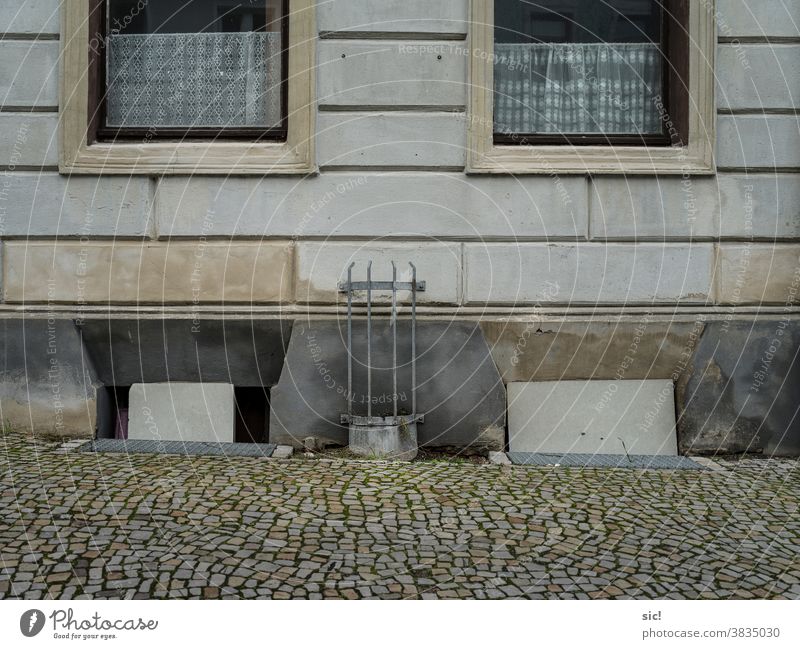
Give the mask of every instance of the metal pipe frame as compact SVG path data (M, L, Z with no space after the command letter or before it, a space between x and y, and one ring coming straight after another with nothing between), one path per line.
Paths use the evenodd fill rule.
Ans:
M372 291L371 273L372 265L372 261L370 260L367 266L367 417L371 419L372 413L371 387L372 371L371 357L372 343L371 295Z
M411 344L412 387L411 389L412 403L412 414L417 415L416 400L416 294L417 290L416 273L416 268L414 264L409 262L412 272L412 293Z
M347 386L348 392L347 396L348 410L348 417L352 418L352 412L354 395L352 383L352 290L347 290L347 346L348 362L347 369L348 373ZM348 286L352 286L352 270L356 263L352 261L348 268Z
M353 282L351 275L356 262L351 262L347 269L347 281L339 283L339 291L347 294L347 390L347 413L340 416L341 423L364 425L398 425L402 422L424 422L424 416L417 413L416 401L417 395L416 356L416 318L417 292L426 291L425 281L417 281L417 270L414 264L409 261L412 277L411 282L397 282L397 266L392 259L392 282L372 281L372 260L367 263L367 280L363 282ZM385 417L372 417L372 292L377 290L391 290L392 368L392 389L393 415ZM355 290L366 290L367 325L367 417L353 415L355 395L353 387L353 299ZM398 393L397 332L399 316L397 300L397 292L407 290L411 292L411 412L409 416L398 417Z

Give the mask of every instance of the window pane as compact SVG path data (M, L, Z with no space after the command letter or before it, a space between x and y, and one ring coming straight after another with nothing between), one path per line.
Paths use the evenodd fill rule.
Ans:
M496 134L586 135L661 135L663 128L658 107L662 93L663 60L661 46L662 5L654 0L495 0L494 120Z
M258 0L239 2L228 0L162 0L144 3L139 0L108 0L107 22L106 99L106 123L108 127L141 128L159 127L168 128L270 128L279 126L282 118L281 0Z

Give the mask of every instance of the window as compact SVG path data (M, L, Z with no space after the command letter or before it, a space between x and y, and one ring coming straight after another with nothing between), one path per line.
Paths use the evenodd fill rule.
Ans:
M162 0L141 5L139 0L95 0L98 5L92 15L104 37L91 53L98 59L89 64L103 71L96 84L95 109L99 111L97 139L124 137L232 137L285 139L285 105L286 59L282 43L287 40L287 2L283 0L252 0L241 2L226 0Z
M313 170L314 0L89 0L65 3L63 28L62 143L60 168L66 173L219 173L229 174L306 173Z
M470 170L474 172L523 173L705 173L713 172L713 56L714 46L713 3L684 0L473 0L470 138Z
M495 0L494 90L494 121L495 141L513 143L535 141L584 144L605 142L666 144L664 128L657 107L657 98L664 96L667 67L664 10L656 0L529 0Z

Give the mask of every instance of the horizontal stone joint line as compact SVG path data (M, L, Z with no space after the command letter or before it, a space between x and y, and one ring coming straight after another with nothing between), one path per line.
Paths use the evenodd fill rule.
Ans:
M720 36L718 40L718 44L743 44L747 45L752 44L800 44L800 37L790 36L748 36L734 37Z
M13 105L0 106L0 113L22 113L26 114L31 113L58 113L59 109L58 105L48 106Z
M363 113L367 112L412 113L462 113L466 111L465 105L436 105L412 104L404 105L400 104L392 105L368 104L322 104L318 106L319 112L330 113Z
M56 33L42 33L10 32L0 33L0 41L56 41L60 40L60 34Z
M409 31L371 31L349 30L328 30L318 32L321 40L389 40L434 41L446 40L455 41L466 40L467 34L464 32L431 32Z
M794 116L800 114L800 108L793 107L785 108L765 108L761 107L741 108L731 108L721 107L716 111L720 115L771 115Z

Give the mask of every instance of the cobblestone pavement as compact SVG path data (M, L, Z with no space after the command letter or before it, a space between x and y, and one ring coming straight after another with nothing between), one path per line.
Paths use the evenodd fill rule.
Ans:
M507 598L800 598L800 464L790 460L723 462L728 472L658 471L513 467L450 462L392 464L299 458L289 460L55 453L56 446L5 433L0 439L0 551L2 558L0 597L205 598Z

